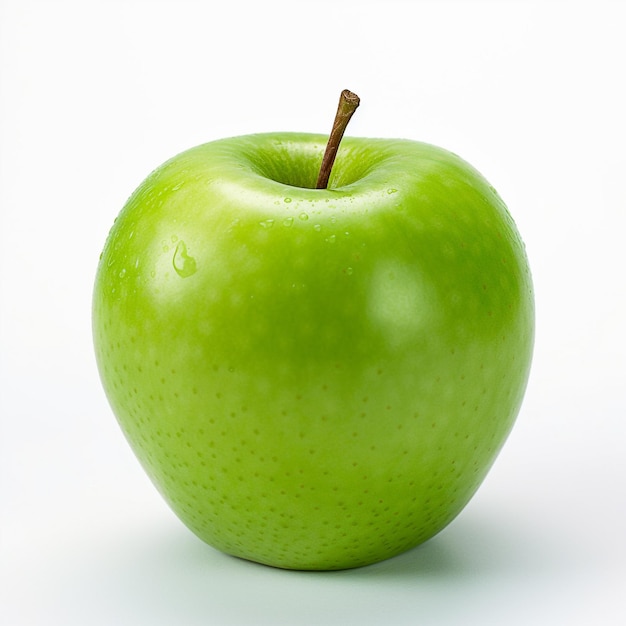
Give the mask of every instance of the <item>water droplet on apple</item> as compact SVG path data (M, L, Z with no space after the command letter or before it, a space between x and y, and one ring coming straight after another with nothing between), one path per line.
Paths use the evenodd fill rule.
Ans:
M124 277L126 274L126 269L122 269L119 273L119 278L124 278Z
M294 218L292 217L288 217L283 221L283 225L286 227L291 227L293 224Z
M309 217L307 213L304 212L300 214L299 217L300 220L305 221L309 219Z
M393 188L389 188L387 191L387 193L391 195L392 194L397 192L397 189Z
M173 266L178 275L184 278L188 277L194 274L197 268L195 259L188 255L186 244L181 239L177 244L173 259Z
M345 269L345 273L348 275L352 275L353 273L353 269L352 267L348 267Z
M259 223L262 228L268 229L272 227L274 223L274 220L272 219L268 219L263 221L262 221Z
M293 200L289 197L285 197L284 200L285 203L289 203Z
M315 224L314 226L314 230L318 232L322 231L321 230L321 225L319 224Z
M336 239L336 237L334 234L329 236L324 240L328 243L335 243Z

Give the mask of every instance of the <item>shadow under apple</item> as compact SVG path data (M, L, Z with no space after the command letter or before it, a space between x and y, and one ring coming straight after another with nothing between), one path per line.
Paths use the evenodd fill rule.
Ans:
M176 520L151 534L140 532L135 536L128 536L115 548L109 544L106 555L81 582L80 600L86 618L98 606L103 621L89 620L91 624L105 623L152 624L247 624L262 625L299 624L413 624L435 619L437 624L467 623L467 613L497 620L502 610L507 616L527 609L528 603L545 592L545 582L555 578L555 568L562 569L565 579L572 566L564 557L566 548L528 528L492 516L487 521L467 512L439 535L403 555L363 568L329 572L302 572L277 569L227 556L206 545L182 528L176 529Z

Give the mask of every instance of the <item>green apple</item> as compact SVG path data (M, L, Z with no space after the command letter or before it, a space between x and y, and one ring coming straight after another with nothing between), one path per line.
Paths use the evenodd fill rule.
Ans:
M408 140L344 138L326 190L314 188L327 137L309 134L275 133L230 138L201 145L178 155L154 171L132 195L113 226L100 259L93 298L94 343L103 385L119 424L148 475L180 519L203 540L226 553L278 567L296 569L339 569L366 565L406 551L441 531L463 508L482 482L512 427L522 400L530 365L534 330L533 290L524 245L503 202L486 180L460 157L437 147Z

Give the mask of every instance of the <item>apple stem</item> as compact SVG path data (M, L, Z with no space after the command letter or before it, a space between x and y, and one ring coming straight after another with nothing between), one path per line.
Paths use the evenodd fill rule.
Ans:
M346 89L341 92L338 108L323 158L316 186L317 189L326 189L339 146L349 122L360 103L360 99L357 95Z

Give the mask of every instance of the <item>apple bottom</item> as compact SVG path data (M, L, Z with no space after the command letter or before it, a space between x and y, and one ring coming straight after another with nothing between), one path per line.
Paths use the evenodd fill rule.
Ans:
M142 415L152 415L152 419L123 419L123 427L132 446L152 480L180 519L205 542L230 555L282 568L308 570L353 568L384 560L420 544L439 532L460 512L481 483L513 422L515 408L502 415L503 400L511 400L512 389L497 364L468 376L475 353L463 359L456 350L426 377L412 379L407 359L421 360L416 356L374 365L356 373L347 363L335 363L324 379L305 376L299 385L289 369L269 375L255 368L214 366L209 379L179 380L173 354L166 364L143 362L141 375L157 381L166 376L179 399L168 411L157 392L135 399ZM201 363L191 368L186 354L186 370L202 371ZM339 390L352 389L347 398Z

